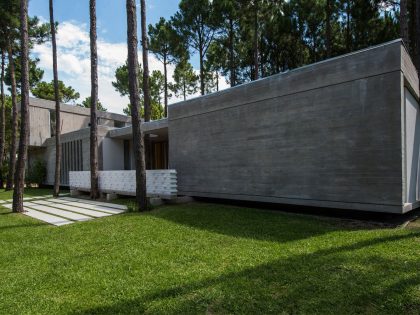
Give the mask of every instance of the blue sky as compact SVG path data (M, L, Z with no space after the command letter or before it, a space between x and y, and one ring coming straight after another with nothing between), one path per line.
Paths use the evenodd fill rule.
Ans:
M114 43L126 40L126 8L124 0L97 0L97 16L98 26L101 36ZM55 12L55 17L57 21L68 21L72 20L83 23L89 24L89 11L88 0L54 0ZM148 24L155 23L163 16L168 19L177 11L178 7L179 1L175 0L147 0L147 6ZM48 0L29 0L29 11L30 15L34 15L41 16L47 19L49 16Z
M76 102L81 103L90 93L89 11L88 0L55 0L55 18L59 23L57 35L59 79L80 93L82 97ZM112 85L115 75L116 68L124 64L127 56L126 43L126 9L124 0L97 0L98 48L99 65L98 69L99 83L99 99L110 112L122 113L123 108L129 103L128 97L121 97L115 90ZM148 18L148 24L156 23L162 16L168 19L177 11L179 1L171 0L147 0ZM46 43L33 48L32 55L40 59L39 66L45 71L44 81L52 81L52 67L51 44ZM29 12L31 16L37 16L46 21L49 20L48 0L29 0ZM163 70L162 63L149 53L149 62L151 70ZM171 65L168 69L168 75L171 82L175 66ZM197 59L194 55L192 65L198 70ZM180 99L172 98L169 103L174 103ZM222 81L221 89L228 86Z

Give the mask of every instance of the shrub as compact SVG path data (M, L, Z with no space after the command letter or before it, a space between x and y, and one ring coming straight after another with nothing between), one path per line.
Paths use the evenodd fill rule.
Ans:
M45 162L41 160L35 160L29 167L26 173L26 184L28 185L32 185L34 184L39 186L43 184L46 178L46 172L47 174L46 166Z
M138 212L138 207L136 202L130 202L127 204L127 208L128 212Z

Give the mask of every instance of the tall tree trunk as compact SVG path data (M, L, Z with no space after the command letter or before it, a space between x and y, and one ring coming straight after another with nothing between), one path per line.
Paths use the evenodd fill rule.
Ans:
M9 157L9 164L8 175L6 183L6 190L13 190L13 182L16 166L17 137L18 125L17 99L16 79L15 72L15 68L13 56L12 44L9 41L8 48L9 69L11 81L11 89L12 111L12 122L11 139Z
M130 93L130 98L132 121L134 155L135 159L136 177L136 199L138 206L141 211L147 210L146 177L145 152L144 139L141 127L141 121L139 113L139 106L140 102L138 90L139 91L138 81L139 77L138 54L137 49L138 45L137 30L136 4L135 0L126 0L127 20L127 34L128 56L129 87Z
M416 17L415 19L416 1L418 0L406 0L407 4L409 4L407 7L408 12L407 17L409 27L408 31L409 45L410 53L413 59L415 58L416 34Z
M29 139L29 65L28 61L29 55L28 23L28 0L20 0L20 21L21 25L20 29L21 37L21 123L18 156L15 175L15 184L13 196L13 207L12 205L13 212L24 212L23 205L24 182L25 176L25 165L27 160Z
M184 77L183 84L183 96L185 102L186 99L186 81Z
M400 0L400 25L401 37L408 51L410 51L410 45L408 29L408 17L407 0Z
M259 6L255 5L254 10L254 28L253 49L253 63L254 71L253 80L258 80L259 78L259 50L259 44L258 27L259 29L258 20L258 7Z
M149 66L148 55L148 41L147 34L146 7L145 0L140 0L141 12L141 26L142 46L143 68L143 82L144 104L144 114L145 112L144 118L146 122L150 121L151 117L151 107L150 84Z
M164 117L167 117L168 113L168 80L167 75L168 77L167 70L167 57L165 53L164 58L164 63L163 61L164 69Z
M200 70L200 89L201 95L205 95L205 83L204 64L204 59L203 48L200 40L199 56Z
M332 11L331 4L331 0L327 0L326 3L326 52L327 58L330 58L332 53L332 40L331 21Z
M59 197L60 187L60 179L61 157L61 145L60 141L61 131L60 98L59 93L58 72L57 65L57 58L56 35L56 31L55 26L53 4L53 0L49 0L50 22L52 41L53 67L54 86L55 106L55 115L56 123L55 130L56 128L55 137L56 154L55 157L55 170L54 187L53 194L55 197Z
M4 154L5 146L5 100L4 87L5 65L5 52L2 48L1 53L1 79L0 77L1 83L0 81L1 86L0 91L1 95L0 116L0 186L1 190L4 186L3 169Z
M414 47L415 45L414 54L414 63L417 68L418 73L419 73L420 67L420 0L415 0L415 6L412 11L414 13L412 17L415 21L415 40Z
M96 20L96 0L89 0L90 18L90 48L91 70L91 105L90 112L91 116L90 123L90 157L91 191L91 198L95 199L99 198L98 183L98 151L97 128L97 114L98 92L98 80L97 67L98 63L97 58L97 43Z
M236 84L236 71L235 67L234 42L234 34L233 19L229 19L229 54L230 58L229 62L230 66L230 83L231 87L235 86Z
M351 0L349 0L347 1L346 14L346 48L347 52L351 52L351 17L350 19L351 11Z
M142 49L143 65L143 83L144 105L144 118L145 122L149 122L151 118L151 106L150 83L149 67L148 56L148 43L147 32L146 11L146 7L145 0L140 0L141 22ZM149 135L144 135L144 139L146 150L146 168L151 170L151 143Z

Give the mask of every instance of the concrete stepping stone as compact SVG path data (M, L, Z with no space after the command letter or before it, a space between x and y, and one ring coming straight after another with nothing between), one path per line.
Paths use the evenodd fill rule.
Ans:
M37 196L33 197L24 197L24 208L25 212L23 214L50 224L57 226L67 225L79 221L87 221L96 218L104 217L113 215L123 213L127 210L126 206L75 198L70 198L66 197L60 198L52 198L52 196ZM12 209L12 199L1 202L0 205L9 209Z
M101 202L92 200L88 200L77 198L68 197L64 197L59 199L70 201L73 201L91 204L108 207L108 208L112 208L122 210L127 210L127 206L123 205L116 204L110 203Z
M52 197L53 196L47 197L49 196L39 196L37 197L25 197L24 196L23 201L30 201L36 199L43 199ZM7 199L9 200L5 200L5 202L13 202L13 199Z
M25 213L23 213L23 214L31 217L48 223L57 226L61 226L71 224L75 222L66 219L55 216L41 212L27 208L24 207Z
M112 214L82 208L74 207L69 205L57 203L54 202L55 199L49 199L53 201L43 200L33 201L33 203L50 206L56 208L64 210L66 210L79 213L93 217L98 218L102 217L111 216Z
M30 202L25 202L23 207L28 207L32 209L44 212L62 217L75 221L86 221L91 220L94 218L85 215L73 212L58 209L48 206L44 205L40 205Z
M100 205L91 204L82 202L70 201L66 200L62 201L61 198L54 200L59 203L62 202L67 205L70 205L76 207L80 207L92 210L96 210L99 211L114 214L118 214L126 212L124 211L126 210L121 210L110 208Z
M62 218L48 214L34 210L31 209L24 206L24 215L37 219L56 226L61 226L71 224L75 222ZM11 209L12 209L12 205L10 204L6 204L8 205L4 205L4 207Z

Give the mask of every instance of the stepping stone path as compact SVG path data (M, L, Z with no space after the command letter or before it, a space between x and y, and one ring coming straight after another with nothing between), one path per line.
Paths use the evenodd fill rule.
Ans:
M82 199L78 198L63 197L57 198L52 198L52 196L43 196L41 197L25 197L23 203L25 212L23 214L56 226L68 225L77 222L87 221L102 217L123 213L127 211L127 207L122 205L115 204ZM8 200L4 201L0 201L0 206L10 209L12 209L12 200Z

